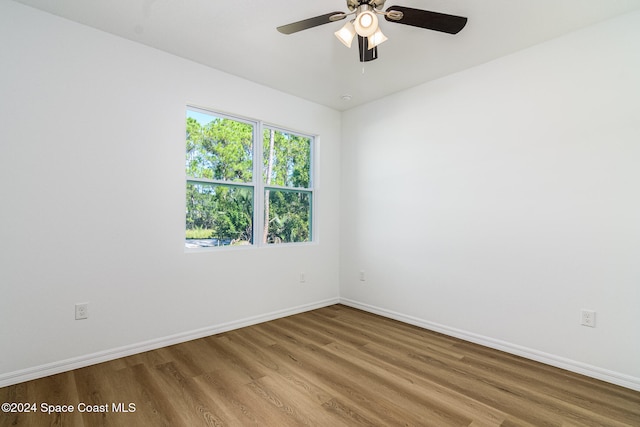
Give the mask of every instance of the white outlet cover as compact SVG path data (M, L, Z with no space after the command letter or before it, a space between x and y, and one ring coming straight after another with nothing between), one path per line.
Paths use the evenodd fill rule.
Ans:
M75 305L75 318L76 320L80 320L87 319L88 317L88 303L79 303Z
M596 313L594 310L582 309L581 312L581 325L591 327L595 327L596 323Z

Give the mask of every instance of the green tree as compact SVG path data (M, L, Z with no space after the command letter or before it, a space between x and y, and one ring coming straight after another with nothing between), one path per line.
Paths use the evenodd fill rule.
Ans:
M231 185L235 182L247 183L253 180L253 126L238 121L216 117L204 125L191 116L186 119L186 156L185 171L188 177L227 182L231 184L187 181L187 205L186 220L187 238L215 238L221 241L232 241L236 242L251 241L253 225L253 191L249 188Z
M310 138L266 128L263 135L263 151L265 155L263 161L263 178L267 188L265 192L265 217L263 241L271 243L290 242L302 242L311 240L311 193L300 189L309 188L311 176L311 142ZM274 186L292 188L290 189L273 188Z

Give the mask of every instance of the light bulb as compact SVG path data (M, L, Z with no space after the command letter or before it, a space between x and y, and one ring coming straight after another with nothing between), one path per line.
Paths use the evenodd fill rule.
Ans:
M355 21L354 26L357 33L358 34L363 37L367 37L374 33L378 28L378 18L373 12L369 10L365 10L358 15Z
M370 14L367 13L362 15L360 19L360 24L363 28L367 28L371 25L373 20L370 15Z

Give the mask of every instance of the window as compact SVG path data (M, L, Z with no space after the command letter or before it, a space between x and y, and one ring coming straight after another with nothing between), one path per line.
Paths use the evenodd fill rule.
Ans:
M311 240L311 222L312 201L311 178L311 150L312 142L311 138L267 127L263 132L263 154L264 210L263 242L272 243L306 242Z
M303 135L255 122L223 115L188 106L186 117L186 153L185 160L186 182L186 248L197 248L236 245L295 243L312 241L313 186L312 169L313 137ZM258 142L258 135L262 135L262 144Z

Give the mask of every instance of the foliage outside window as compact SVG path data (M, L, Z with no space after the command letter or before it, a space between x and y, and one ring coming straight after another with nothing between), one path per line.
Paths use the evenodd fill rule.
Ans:
M238 245L291 243L312 241L312 205L313 201L312 166L313 138L253 122L226 116L199 109L188 107L186 121L186 248ZM256 140L261 133L263 139L261 144ZM253 159L263 159L259 163Z
M265 128L263 135L263 179L265 187L263 242L270 243L297 242L311 241L311 219L312 201L311 180L311 138L269 128Z

